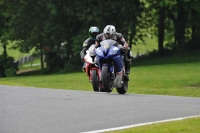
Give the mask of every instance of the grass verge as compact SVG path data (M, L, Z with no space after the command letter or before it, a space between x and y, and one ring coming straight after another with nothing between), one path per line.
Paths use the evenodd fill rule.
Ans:
M104 132L107 133L199 133L200 131L200 117L195 117L197 118L191 118L179 121L166 122L157 124L154 124L132 128L121 130L109 132Z
M152 65L136 66L131 68L131 70L128 93L137 94L149 94L168 95L183 96L200 97L200 73L198 72L200 69L200 62L191 62L187 63L167 64ZM92 86L86 74L82 72L76 73L62 74L46 75L24 76L4 78L0 78L0 84L18 85L23 86L28 86L48 88L63 89L76 90L93 91ZM34 73L38 73L37 71Z

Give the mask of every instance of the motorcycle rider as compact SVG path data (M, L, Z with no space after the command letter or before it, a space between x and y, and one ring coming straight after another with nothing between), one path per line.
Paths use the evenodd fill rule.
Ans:
M95 44L96 37L99 33L99 29L95 26L92 27L91 26L88 32L89 38L86 39L83 43L83 47L81 52L80 53L80 57L82 62L84 62L82 69L82 71L85 71L86 63L84 60L84 58L86 54L86 52L91 45Z
M96 47L98 47L101 41L109 39L115 40L118 44L118 45L120 44L124 47L126 52L125 53L125 60L124 58L125 66L125 70L127 74L130 74L130 67L132 55L131 56L132 52L130 50L128 43L126 42L122 34L117 32L116 31L115 26L111 25L108 25L104 28L103 33L97 35L96 38L96 44L95 42Z

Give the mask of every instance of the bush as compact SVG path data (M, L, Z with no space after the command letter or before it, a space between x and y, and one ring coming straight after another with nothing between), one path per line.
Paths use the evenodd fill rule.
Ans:
M0 77L13 76L15 76L17 71L19 70L18 67L18 62L14 62L14 58L12 57L6 56L6 57L2 55L0 55Z
M9 69L5 69L5 75L8 77L15 76L16 74L16 69L12 68L7 68Z

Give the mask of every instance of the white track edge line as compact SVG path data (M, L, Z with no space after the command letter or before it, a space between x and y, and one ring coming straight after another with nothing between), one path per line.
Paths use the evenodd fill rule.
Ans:
M200 115L196 115L196 116L183 117L179 118L170 119L158 121L153 122L149 122L145 123L137 124L126 126L119 127L106 129L99 130L86 132L81 132L84 133L99 133L111 131L120 130L130 128L141 126L149 125L159 123L161 123L173 121L177 121L186 119L191 118L200 117Z

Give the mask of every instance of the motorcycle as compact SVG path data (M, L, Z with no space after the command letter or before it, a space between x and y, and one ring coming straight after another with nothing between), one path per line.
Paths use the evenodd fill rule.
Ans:
M87 75L89 78L89 80L92 84L93 90L99 92L99 91L102 92L104 91L102 84L100 82L100 72L97 62L96 55L94 51L95 47L94 43L93 45L91 45L89 49L86 51L86 55L85 55L84 59L86 63L86 67L85 71Z
M101 42L100 43L101 46L96 49L94 49L98 59L98 63L101 73L101 80L104 88L107 93L112 92L114 86L119 94L124 94L127 92L128 88L128 83L129 79L128 74L125 73L125 68L123 51L126 51L123 49L125 48L120 45L118 46L116 41L112 40L105 40Z

